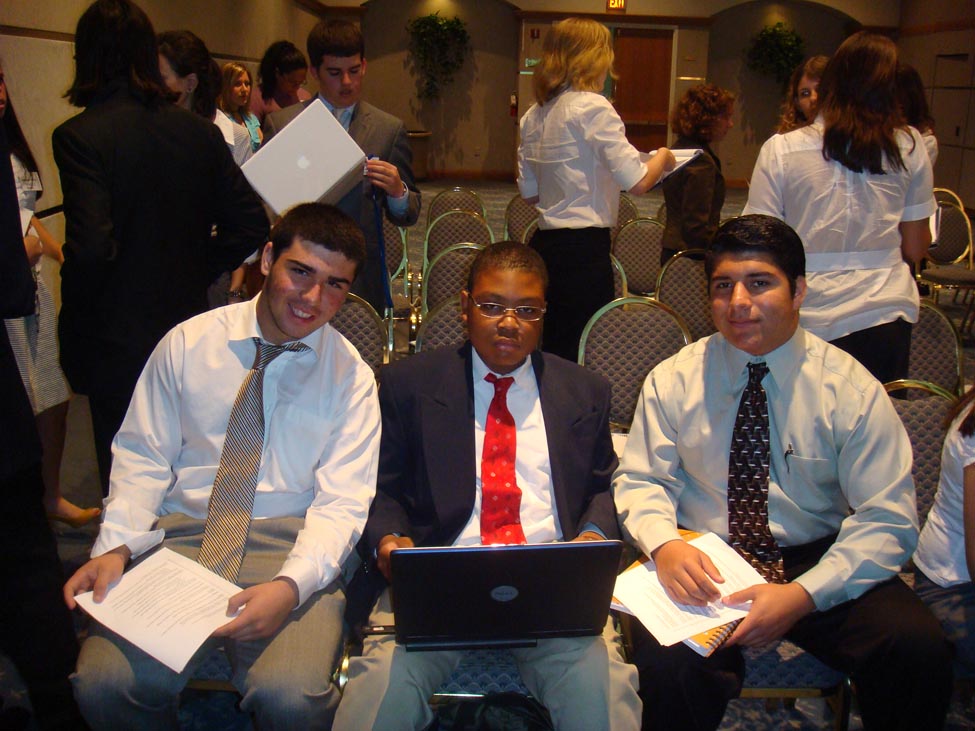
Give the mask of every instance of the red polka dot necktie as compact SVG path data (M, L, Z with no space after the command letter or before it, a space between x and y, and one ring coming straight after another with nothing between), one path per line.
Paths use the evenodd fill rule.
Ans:
M507 406L506 395L514 380L511 376L499 378L489 373L485 379L494 385L495 393L488 411L481 461L481 504L480 523L482 544L523 544L527 542L520 521L521 491L516 482L515 466L516 450L516 431L513 418Z

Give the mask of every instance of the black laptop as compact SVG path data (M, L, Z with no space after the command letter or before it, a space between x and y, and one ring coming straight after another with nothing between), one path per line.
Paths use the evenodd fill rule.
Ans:
M532 647L538 639L598 635L604 630L623 548L621 541L594 541L521 545L395 549L391 554L392 592L396 640L408 650L469 649L483 647Z

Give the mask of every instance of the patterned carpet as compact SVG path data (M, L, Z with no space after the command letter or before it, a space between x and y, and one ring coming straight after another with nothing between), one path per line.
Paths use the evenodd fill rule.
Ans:
M834 728L832 713L822 700L802 699L792 707L777 705L767 708L764 700L750 699L732 702L720 728L724 731L776 731L782 729L801 731L816 731ZM69 411L68 440L62 471L63 489L67 497L82 505L95 505L99 497L86 398L78 397L73 400ZM235 708L236 695L226 693L187 691L182 698L180 714L181 727L193 731L222 729L237 731L251 728L250 719ZM456 181L458 185L476 190L485 202L488 221L499 240L504 229L504 209L511 197L518 192L514 183ZM80 530L58 529L59 547L66 574L70 573L86 559L95 533L94 526ZM6 709L29 706L24 689L10 663L0 656L0 696ZM952 731L975 731L975 703L970 696L965 700L956 694L945 729ZM739 214L748 194L743 190L729 190L722 217ZM422 250L422 227L427 219L424 205L419 224L410 230L409 241L411 255L416 262ZM663 198L658 190L636 199L641 215L651 216L655 214ZM453 186L456 182L439 180L421 183L425 205L430 204L436 192ZM970 338L966 345L966 379L970 384L975 378L975 348ZM949 301L941 303L957 323L963 310ZM863 727L855 711L849 728L856 730ZM7 729L0 713L0 731Z

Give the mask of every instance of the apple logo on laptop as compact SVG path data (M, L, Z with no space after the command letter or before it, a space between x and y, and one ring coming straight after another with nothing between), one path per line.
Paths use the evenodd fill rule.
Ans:
M311 166L311 162L305 155L301 155L297 160L297 167L301 170L307 170Z
M493 600L500 602L506 602L511 601L517 597L519 593L515 587L508 585L500 585L490 590L490 595Z

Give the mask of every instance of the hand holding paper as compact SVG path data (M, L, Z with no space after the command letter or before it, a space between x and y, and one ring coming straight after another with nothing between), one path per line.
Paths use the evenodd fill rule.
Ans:
M161 549L124 574L116 585L112 586L102 602L96 603L91 593L77 595L73 600L99 622L131 642L175 671L180 672L203 643L217 628L228 623L227 607L229 599L240 592L239 588L195 562L168 549Z

